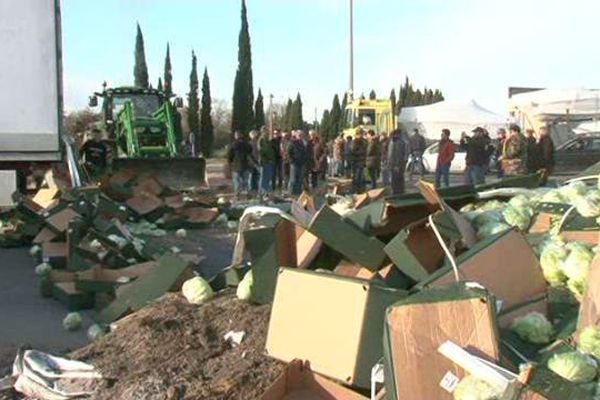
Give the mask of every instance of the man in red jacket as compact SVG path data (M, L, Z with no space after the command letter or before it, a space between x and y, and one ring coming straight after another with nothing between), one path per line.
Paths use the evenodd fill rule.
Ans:
M454 143L450 138L450 133L449 129L443 129L442 132L441 139L438 144L438 154L435 178L435 187L439 188L441 184L441 180L443 177L445 186L449 187L449 178L450 166L455 154L455 147Z

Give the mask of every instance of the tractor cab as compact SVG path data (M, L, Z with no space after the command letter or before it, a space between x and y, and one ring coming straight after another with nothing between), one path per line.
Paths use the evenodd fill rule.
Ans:
M358 128L366 131L373 130L379 134L385 132L390 133L395 127L395 120L390 100L375 100L357 99L350 102L346 107L344 111L344 136L353 135Z

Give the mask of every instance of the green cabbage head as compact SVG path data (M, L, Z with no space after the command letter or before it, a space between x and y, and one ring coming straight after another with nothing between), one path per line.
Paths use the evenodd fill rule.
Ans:
M461 380L454 390L453 395L455 400L500 400L502 395L501 391L495 388L486 382L471 375L468 375Z
M512 324L511 328L522 340L535 344L548 344L552 339L553 333L553 329L551 324L544 315L538 312L532 312L524 316L515 319Z
M249 270L244 276L242 280L238 285L236 293L238 299L246 301L250 300L252 296L253 280L253 275L252 270Z
M511 206L507 206L503 212L503 216L507 224L514 227L518 227L520 230L525 231L529 226L531 222L531 218L534 212L529 208L516 208Z
M548 362L548 368L563 378L575 383L587 383L592 381L596 377L597 371L597 362L590 357L578 351L573 351L565 353L553 355Z
M196 277L186 280L182 286L182 293L187 300L192 304L200 304L212 297L214 293L208 282L201 277L197 276Z
M568 278L562 271L561 264L566 258L568 253L564 247L556 243L550 243L544 246L540 258L540 262L545 279L552 286L560 286L566 283Z
M578 348L581 352L592 355L597 359L600 359L600 327L594 326L588 326L581 331L579 338Z
M77 312L72 312L67 314L63 321L63 328L69 331L74 331L80 328L82 323L82 320L81 315Z

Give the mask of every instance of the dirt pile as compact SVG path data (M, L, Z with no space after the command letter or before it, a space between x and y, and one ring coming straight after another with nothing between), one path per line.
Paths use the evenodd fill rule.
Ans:
M97 390L96 399L145 400L164 399L257 399L281 372L285 366L264 356L264 349L271 306L255 306L238 300L232 291L226 291L204 305L199 306L191 305L179 294L166 294L154 303L119 321L114 331L85 347L70 354L71 358L88 362L96 366L107 379ZM240 346L234 347L222 337L231 330L246 332Z

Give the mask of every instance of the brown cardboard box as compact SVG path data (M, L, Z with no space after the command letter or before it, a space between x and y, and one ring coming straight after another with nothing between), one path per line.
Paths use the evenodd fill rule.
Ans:
M308 268L320 251L322 246L322 241L316 236L309 231L296 224L296 238L297 236L296 244L297 264L298 268Z
M377 272L374 272L345 260L342 260L334 270L334 273L338 275L343 276L358 278L362 279L371 280L379 276Z
M355 392L317 374L311 371L308 364L304 365L298 360L292 360L288 365L282 374L278 377L270 388L261 396L259 400L367 400L367 398Z
M406 296L405 291L386 288L369 281L297 269L280 268L271 315L265 351L272 357L287 362L297 359L307 360L314 371L350 385L366 388L370 386L370 370L382 356L381 338L383 333L383 318L387 306Z
M477 282L494 294L502 303L502 309L508 309L545 296L547 291L547 284L545 280L537 257L522 234L514 229L486 241L481 241L468 252L457 258L458 268L460 280ZM440 287L456 281L452 267L446 267L432 276L424 285L429 286Z
M39 190L35 195L32 200L36 203L43 208L47 208L52 204L59 194L60 190L55 187L50 188L43 188Z
M65 209L47 218L46 221L51 230L55 231L57 233L61 233L66 232L69 222L73 219L81 216L71 208L65 208Z
M440 289L427 289L389 307L386 314L384 344L385 383L388 400L453 400L453 395L441 386L442 381L462 379L464 372L436 351L442 343L450 340L465 348L470 348L494 362L499 358L498 335L495 319L496 312L494 299L486 290L465 284L456 284Z
M589 326L595 326L600 325L600 253L597 253L590 266L587 279L587 286L580 306L577 330L577 335L585 328Z

